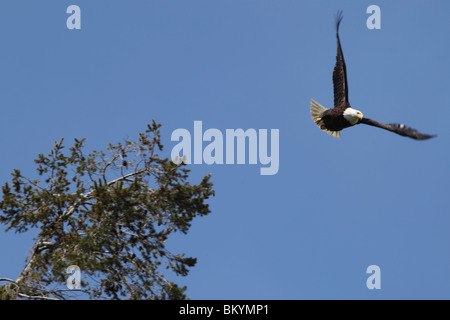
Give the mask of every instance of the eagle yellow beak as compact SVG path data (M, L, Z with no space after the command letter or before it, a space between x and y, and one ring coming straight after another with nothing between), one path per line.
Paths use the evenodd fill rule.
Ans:
M357 115L357 116L361 121L363 119L363 115L360 111Z

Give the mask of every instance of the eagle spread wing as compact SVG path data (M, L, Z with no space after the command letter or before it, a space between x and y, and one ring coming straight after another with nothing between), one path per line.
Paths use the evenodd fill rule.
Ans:
M403 124L399 124L395 123L391 124L385 124L366 118L362 118L359 123L361 123L380 128L396 133L403 136L409 137L413 139L420 140L424 140L436 137L436 135L432 135L424 134L418 131Z
M334 107L341 107L348 104L348 86L347 81L346 66L340 42L339 35L339 26L342 19L343 18L342 11L338 11L336 18L336 26L337 48L336 63L333 72L333 77L334 99Z

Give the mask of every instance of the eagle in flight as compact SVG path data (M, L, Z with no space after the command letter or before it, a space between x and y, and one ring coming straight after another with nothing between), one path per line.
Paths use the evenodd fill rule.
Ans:
M348 95L348 87L346 71L346 66L339 37L339 26L343 17L341 10L336 14L336 26L337 48L336 63L333 72L334 104L334 108L326 108L322 106L312 98L310 109L312 118L319 128L331 135L340 139L340 130L359 124L364 124L380 128L417 140L424 140L437 136L422 133L403 124L394 123L388 124L384 124L364 117L360 111L352 108L349 102Z

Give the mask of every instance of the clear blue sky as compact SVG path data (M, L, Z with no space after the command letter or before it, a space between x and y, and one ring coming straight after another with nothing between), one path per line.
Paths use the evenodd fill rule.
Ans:
M171 132L180 127L192 132L195 119L202 121L204 129L280 129L279 172L272 176L259 175L260 165L192 165L191 183L198 182L204 174L211 173L217 195L210 200L212 214L195 220L188 235L178 235L168 242L171 249L199 259L187 278L168 276L180 284L188 286L187 295L193 299L450 299L450 213L448 207L450 183L449 119L450 59L450 1L294 1L288 0L90 1L84 0L32 1L14 0L0 3L0 100L1 184L10 179L9 174L15 167L32 176L36 154L48 152L56 140L86 137L89 149L104 149L107 143L135 137L153 119L161 123L166 158L176 143L170 140ZM339 8L345 11L341 27L341 40L347 64L350 103L367 117L383 122L401 122L427 133L437 133L439 137L426 141L416 141L379 129L362 125L344 130L340 141L320 131L310 119L309 104L312 97L328 108L333 102L331 74L335 63L336 47L333 16ZM0 277L16 278L22 267L34 234L0 233ZM366 8L373 3L381 7L381 30L368 30ZM66 8L74 3L81 8L81 30L68 30ZM366 268L374 264L381 268L381 290L368 290Z

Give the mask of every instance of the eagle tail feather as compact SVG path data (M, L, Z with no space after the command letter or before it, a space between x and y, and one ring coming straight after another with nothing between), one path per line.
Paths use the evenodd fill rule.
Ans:
M340 132L338 131L333 131L326 129L326 128L322 120L322 116L324 112L329 109L324 107L317 102L313 99L311 99L311 103L310 108L311 116L313 120L320 129L324 131L328 134L334 137L341 139Z

